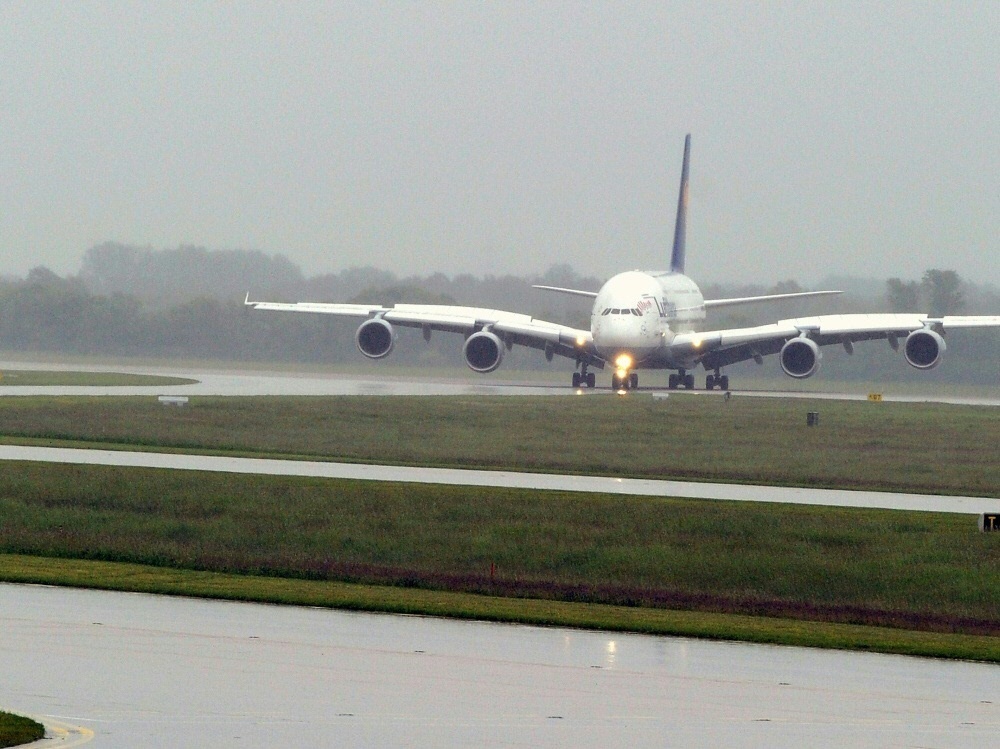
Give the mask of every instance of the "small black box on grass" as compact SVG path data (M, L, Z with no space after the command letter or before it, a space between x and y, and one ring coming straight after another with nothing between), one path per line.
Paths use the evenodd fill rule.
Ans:
M817 426L819 423L819 412L807 412L807 426Z
M979 519L979 530L982 532L1000 532L1000 512L995 512L993 513L981 513Z

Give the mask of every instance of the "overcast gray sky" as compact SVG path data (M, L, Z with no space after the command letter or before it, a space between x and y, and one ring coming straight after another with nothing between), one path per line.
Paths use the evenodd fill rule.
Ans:
M311 275L369 263L399 273L534 273L561 262L602 278L624 269L667 265L684 134L693 136L687 273L700 280L814 281L830 273L917 278L928 267L953 268L966 278L1000 285L1000 2L599 3L313 3L31 2L0 3L0 273L23 273L37 264L74 274L87 247L110 240L162 248L188 244L284 253Z

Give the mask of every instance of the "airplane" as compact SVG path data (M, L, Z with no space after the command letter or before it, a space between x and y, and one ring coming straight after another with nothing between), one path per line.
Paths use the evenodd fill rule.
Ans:
M493 373L501 364L505 353L517 345L540 349L550 362L556 355L576 361L571 383L573 388L596 388L596 375L591 369L612 368L611 389L624 392L639 387L638 369L669 369L668 389L695 389L694 369L700 365L706 371L705 388L729 391L729 379L722 368L751 359L762 365L764 356L777 354L784 374L797 379L809 378L819 371L824 346L841 345L850 355L857 341L885 339L895 351L902 345L905 361L919 370L930 370L939 364L946 349L944 335L947 330L976 327L1000 327L1000 316L931 316L915 313L840 314L795 318L755 327L699 331L709 309L836 294L841 291L814 291L712 300L705 300L696 282L684 275L691 135L685 137L680 185L670 266L666 271L627 271L611 277L597 292L539 285L534 288L593 299L589 331L540 320L525 314L467 306L412 304L379 305L302 302L290 303L251 301L248 293L244 304L251 309L311 313L364 318L354 335L358 350L369 359L383 359L393 351L397 338L396 327L420 328L428 342L433 330L465 335L463 354L467 365L477 373Z

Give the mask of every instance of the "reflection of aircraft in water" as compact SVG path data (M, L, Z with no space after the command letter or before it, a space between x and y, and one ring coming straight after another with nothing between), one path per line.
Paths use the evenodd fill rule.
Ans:
M251 302L248 295L245 304L255 309L317 313L365 318L354 337L362 354L377 359L389 355L396 342L396 326L420 328L427 340L434 329L465 335L463 353L469 368L484 374L499 368L505 351L518 344L542 350L550 360L556 354L576 361L572 385L594 387L596 383L591 367L612 366L611 387L618 390L638 387L638 369L670 369L669 387L694 388L694 376L689 371L700 365L707 371L706 388L729 389L729 377L721 373L724 366L751 359L761 363L765 355L778 354L782 371L794 378L807 378L818 372L822 346L839 344L852 353L854 342L886 338L895 350L902 343L905 360L918 370L936 367L946 348L942 333L953 328L1000 326L1000 316L947 316L934 318L921 314L850 314L795 318L757 327L698 331L707 309L837 293L822 291L713 300L705 300L695 282L684 275L690 138L686 136L673 246L669 271L628 271L612 277L597 292L544 286L538 288L594 299L589 331L538 320L524 314L464 306L408 304L390 306L354 304Z

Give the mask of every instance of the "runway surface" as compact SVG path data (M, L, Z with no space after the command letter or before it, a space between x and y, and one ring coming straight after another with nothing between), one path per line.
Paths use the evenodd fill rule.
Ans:
M542 746L771 747L846 746L993 747L1000 728L1000 668L988 665L803 649L441 620L0 584L0 706L76 730L67 743L50 741L40 746L91 746L103 749L154 747L464 746Z
M129 386L101 387L14 386L0 384L0 396L55 395L144 395L237 396L286 395L309 396L338 395L470 395L519 396L556 395L610 396L614 393L607 387L574 390L563 383L544 382L548 375L523 373L517 381L507 381L490 376L463 378L459 369L454 377L395 374L392 368L373 365L369 374L283 372L239 369L217 370L180 365L76 364L8 360L0 362L0 369L119 372L190 378L198 381L193 385L138 387ZM884 394L885 402L931 402L996 407L1000 407L1000 397L957 396L933 392L929 384L927 394ZM763 397L838 400L867 400L867 394L832 392L812 392L769 390L737 390L733 391L736 397ZM720 391L668 391L665 387L643 387L629 396L723 397ZM649 373L644 382L654 383L666 379L663 373Z
M930 495L687 482L663 480L581 476L477 470L410 467L328 462L264 459L85 449L0 445L0 460L20 460L57 463L106 465L288 476L297 476L473 486L508 487L549 490L622 494L631 495L764 502L972 514L1000 511L1000 499Z

